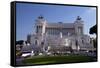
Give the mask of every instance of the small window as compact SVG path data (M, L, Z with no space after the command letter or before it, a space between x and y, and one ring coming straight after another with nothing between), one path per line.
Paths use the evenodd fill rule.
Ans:
M82 40L83 45L84 44L84 40Z
M44 42L41 42L41 45L44 45Z
M35 45L37 45L37 40L35 40Z

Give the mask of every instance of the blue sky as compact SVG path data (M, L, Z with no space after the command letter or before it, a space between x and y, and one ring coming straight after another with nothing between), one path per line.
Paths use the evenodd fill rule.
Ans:
M34 26L35 20L36 20L38 16L43 15L46 20L50 23L51 22L60 22L69 23L73 23L76 19L77 16L80 16L84 22L84 32L85 34L89 34L89 28L96 24L96 8L94 7L87 7L71 6L65 6L51 5L35 4L21 3L17 3L16 6L16 40L25 40L27 39L27 35L30 34L32 34L34 30Z

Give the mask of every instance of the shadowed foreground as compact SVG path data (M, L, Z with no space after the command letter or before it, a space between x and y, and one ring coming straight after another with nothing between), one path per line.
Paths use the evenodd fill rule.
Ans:
M87 56L82 56L78 55L80 56L76 55L76 56L71 55L69 56L36 56L27 58L22 61L25 65L30 65L30 64L34 65L47 64L52 64L65 63L70 63L83 62L91 62L96 61L95 58Z

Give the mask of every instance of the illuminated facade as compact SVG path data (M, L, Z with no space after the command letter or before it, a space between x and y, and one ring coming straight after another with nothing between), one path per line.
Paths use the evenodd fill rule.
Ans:
M74 22L72 23L65 23L61 22L55 23L47 23L49 22L45 20L44 17L40 16L39 16L36 21L35 26L35 33L34 33L31 35L28 36L30 37L28 41L30 41L31 45L37 46L40 47L41 51L48 52L64 52L62 53L67 52L73 50L77 50L77 51L81 50L85 50L90 51L88 50L93 50L93 43L91 41L89 36L88 35L84 35L84 21L82 21L82 19L78 16Z

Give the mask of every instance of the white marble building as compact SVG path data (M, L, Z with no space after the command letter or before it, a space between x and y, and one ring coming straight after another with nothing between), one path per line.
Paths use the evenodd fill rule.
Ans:
M78 16L74 22L72 23L65 23L61 22L55 23L48 22L48 21L43 18L45 17L39 16L36 21L35 26L35 33L34 33L30 35L29 36L28 41L30 41L31 45L37 46L41 48L41 50L47 52L45 51L52 52L66 52L72 50L78 50L76 51L83 50L87 50L85 51L93 50L93 48L94 48L89 36L84 34L84 21Z

